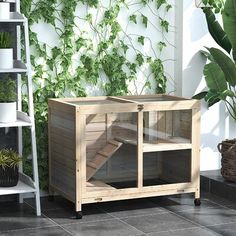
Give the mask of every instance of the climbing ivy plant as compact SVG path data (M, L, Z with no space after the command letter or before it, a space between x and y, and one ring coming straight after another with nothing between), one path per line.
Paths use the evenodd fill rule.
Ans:
M33 67L34 99L38 154L41 189L47 189L47 99L69 96L76 97L90 95L92 91L98 91L102 94L111 95L139 94L147 90L157 93L165 93L168 76L165 72L165 68L162 54L168 46L174 47L168 40L168 33L174 30L167 17L172 8L169 0L111 0L107 1L89 0L21 0L21 10L29 20L31 52L31 62ZM34 28L40 24L46 27L44 32L46 39L49 34L54 36L53 44L48 42ZM154 30L152 36L145 34L149 27ZM29 152L26 147L25 151L27 157ZM28 162L28 157L24 162Z

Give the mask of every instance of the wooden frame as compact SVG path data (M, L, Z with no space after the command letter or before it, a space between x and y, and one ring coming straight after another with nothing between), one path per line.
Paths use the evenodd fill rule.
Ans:
M50 178L49 186L51 195L55 191L62 195L66 198L75 203L75 208L77 213L82 211L82 204L117 200L185 193L194 192L196 200L200 198L200 182L199 147L200 143L199 139L200 127L200 105L199 101L175 96L163 95L144 95L140 96L104 97L49 99L49 165ZM89 168L99 168L105 162L103 158L110 158L122 144L127 145L136 145L137 154L136 158L137 164L137 185L127 188L117 188L100 179L90 179L86 174L89 159L95 156L89 164ZM185 169L189 179L182 182L174 182L158 185L148 186L144 184L145 175L144 172L144 154L153 153L164 153L160 160L158 168L162 165L168 166L168 152L179 152L189 150L191 160L188 160ZM154 142L146 137L150 132L149 128L145 127L144 119L148 119L147 124L156 128L173 130L173 127L184 127L184 132L191 130L187 135L181 134L182 138L177 137L167 141L165 135L158 137L158 142ZM130 125L130 134L126 137L125 133L126 131L125 126L114 125L116 121L120 119L118 114L129 114L126 119L134 119L134 123ZM105 179L115 179L115 174L112 178L111 163L108 163L104 171L106 172ZM170 174L164 172L162 176L166 179L170 178ZM165 124L160 120L166 115ZM117 181L123 181L127 177L124 176ZM116 141L112 141L115 132ZM118 146L113 148L112 143ZM134 139L129 138L134 134ZM181 165L185 162L183 158ZM179 134L181 132L174 130Z

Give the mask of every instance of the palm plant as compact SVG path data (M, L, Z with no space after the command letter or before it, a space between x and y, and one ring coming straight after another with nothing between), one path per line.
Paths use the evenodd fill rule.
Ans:
M209 107L213 105L218 102L223 101L231 117L236 121L236 54L236 0L226 0L223 8L221 13L223 22L223 29L216 19L215 15L210 8L203 8L206 18L208 26L209 31L212 36L221 49L215 48L205 48L208 50L202 53L209 59L209 63L205 65L204 70L204 74L206 83L208 90L200 93L194 96L193 98L200 99L204 98L207 103Z
M22 160L21 156L18 153L11 149L1 149L0 152L0 187L12 187L16 185L17 185L19 179L18 166L19 164Z
M3 149L1 150L0 151L0 166L3 170L4 169L7 167L13 168L17 168L19 163L20 163L22 159L20 155L12 149Z

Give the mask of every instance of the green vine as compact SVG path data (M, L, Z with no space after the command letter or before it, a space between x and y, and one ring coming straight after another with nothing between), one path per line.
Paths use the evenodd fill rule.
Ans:
M165 72L165 68L162 54L168 46L173 47L167 40L167 35L172 27L167 19L168 13L173 6L166 0L111 0L107 1L89 0L21 0L21 10L29 20L31 52L31 62L33 67L34 99L38 154L41 189L47 189L47 99L72 96L76 97L90 95L90 90L97 91L101 94L112 95L137 94L145 92L165 93L168 76ZM34 27L41 23L46 23L51 32L55 37L54 43L49 43L45 41L34 31ZM153 46L153 40L144 33L150 26L154 29L153 38L161 34L159 42ZM141 27L141 32L130 33L130 28ZM130 12L124 23L122 17L126 16L125 12ZM29 156L30 150L25 148L25 156ZM26 172L30 172L30 167L26 164ZM144 50L145 45L149 45L150 50ZM30 147L29 143L25 143L26 147ZM141 78L141 86L138 74ZM25 105L28 103L24 98ZM29 157L24 161L28 162Z

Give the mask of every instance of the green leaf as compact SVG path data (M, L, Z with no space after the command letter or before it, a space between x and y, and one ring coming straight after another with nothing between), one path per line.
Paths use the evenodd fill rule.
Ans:
M227 83L223 72L219 65L215 63L211 63L204 66L204 72L206 83L209 89L212 90L219 92L222 92L227 89Z
M160 52L166 47L167 47L166 43L161 41L157 44L157 45Z
M137 15L133 15L129 16L129 19L130 21L135 23L136 25L137 23Z
M141 54L137 54L136 58L136 62L137 61L139 66L143 65L144 61L144 59L142 55Z
M218 95L215 91L211 91L210 89L205 97L205 101L208 103L208 107L210 107L219 102L220 101L219 94Z
M232 86L235 86L236 84L236 67L234 62L225 54L220 50L216 48L211 48L207 50L209 50L214 60L220 67L224 73L226 81Z
M144 45L144 38L145 40L144 36L139 36L138 38L138 42L143 45Z
M166 11L168 12L172 7L172 5L171 4L167 4L166 7Z
M142 16L142 22L145 26L147 29L148 22L148 18L144 15L142 13L141 18Z
M157 9L159 9L162 5L166 3L166 0L157 0Z
M214 61L213 57L212 56L209 52L202 50L200 50L201 54L205 56L208 60L213 61ZM207 49L208 49L208 48L207 47Z
M208 28L209 31L212 36L218 45L225 49L229 54L232 48L231 44L226 34L220 25L211 9L209 8L204 8L204 12L206 17Z
M201 92L197 94L192 97L194 99L200 100L204 98L206 97L204 96L206 96L208 92L206 91L202 92Z
M225 4L225 5L223 13L223 23L225 31L232 45L233 49L233 53L234 61L236 61L236 1L234 0L227 0Z
M127 50L130 48L121 40L120 41L121 47L123 50L125 55L127 52Z
M226 100L228 96L229 97L234 98L235 97L235 93L233 91L229 90L227 90L223 91L220 95L220 99L222 100Z
M160 24L163 29L168 33L169 29L169 22L166 20L160 17L159 20L160 18Z
M92 13L91 15L90 13L86 15L86 19L91 25L92 23Z
M76 42L76 50L79 51L84 45L84 48L87 44L86 41L87 40L81 37L80 37L76 40L75 44Z

